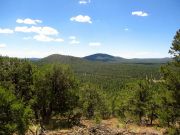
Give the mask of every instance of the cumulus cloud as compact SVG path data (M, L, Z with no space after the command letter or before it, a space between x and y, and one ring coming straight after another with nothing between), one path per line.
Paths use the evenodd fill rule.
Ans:
M35 25L39 23L43 23L42 22L41 20L35 20L28 18L24 19L17 19L16 22L22 24L30 24Z
M99 42L91 42L90 41L89 46L96 47L101 46L101 43Z
M64 40L60 38L53 38L46 35L41 34L37 35L36 35L32 38L38 41L45 42L63 42Z
M79 15L77 16L71 17L70 20L72 21L84 23L92 23L91 18L88 16Z
M46 27L48 26L44 27L37 27L33 26L29 27L25 26L21 26L23 27L15 27L15 31L17 32L30 33L34 33L46 35L58 35L59 32L55 29L51 27Z
M57 30L51 27L46 27L48 26L43 27L39 27L33 26L30 27L24 26L20 27L15 27L15 31L17 32L30 33L35 33L36 35L31 38L32 37L25 37L23 38L24 40L33 39L37 41L46 42L63 42L64 40L60 38L54 37L49 37L52 36L56 36L60 33Z
M73 40L68 43L72 44L80 44L80 41L76 40Z
M87 4L91 2L91 0L79 0L79 4Z
M144 17L148 16L148 13L147 13L143 11L133 11L132 14L134 16L139 16Z
M0 42L0 48L5 48L6 46L7 45L3 43L1 44Z
M77 40L75 36L71 36L69 37L70 41L69 44L75 44L73 45L77 44L80 44L80 41Z
M0 28L0 34L10 34L14 33L14 31L10 29L6 28L4 29Z

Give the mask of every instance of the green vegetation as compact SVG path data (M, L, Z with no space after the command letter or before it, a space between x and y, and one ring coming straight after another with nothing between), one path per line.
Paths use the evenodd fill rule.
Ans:
M130 59L124 59L126 58L112 56L107 54L98 53L96 54L90 55L83 58L91 61L100 61L112 63L132 63L130 64L135 63L133 64L138 63L136 64L140 63L143 64L158 63L166 63L172 60L169 58L153 58L155 59L151 58L143 59L138 58Z
M96 123L100 123L101 119L106 119L112 117L117 117L121 120L126 123L132 122L141 125L156 125L165 127L169 127L169 134L179 134L180 118L180 35L180 29L174 38L170 52L173 56L173 60L166 64L153 64L113 63L92 61L68 56L54 55L50 56L39 61L31 62L28 60L4 57L0 57L0 134L4 135L16 133L23 135L28 131L30 124L39 124L42 126L47 126L51 125L51 121L60 122L64 121L64 125L68 127L79 124L81 118L94 119ZM58 127L63 127L59 125Z
M10 135L15 132L18 132L19 135L24 135L26 131L27 130L30 123L30 119L33 118L32 111L29 107L30 106L27 106L22 102L16 98L16 97L11 91L7 90L3 89L5 88L0 88L0 134L3 135Z
M139 64L135 63L136 64L130 63L112 63L104 62L98 61L100 62L94 61L88 61L84 59L68 56L64 56L55 54L34 62L39 66L43 66L42 65L58 63L63 64L70 66L73 70L78 80L82 83L91 83L97 85L102 89L105 91L109 91L110 92L115 91L119 91L126 82L130 82L139 79L143 79L147 77L147 76L152 77L155 79L159 80L161 76L160 69L160 68L162 64L158 63L143 63Z
M96 87L92 85L86 85L82 87L80 91L80 98L81 108L83 108L83 112L84 114L87 118L91 118L96 117L94 118L100 117L104 118L104 119L109 117L110 115L110 110L109 106L110 106L107 101L107 97L106 96L103 92L103 91Z
M34 78L35 82L34 87L35 85L36 94L35 92L36 103L34 104L35 112L37 117L39 116L43 123L48 124L50 119L54 115L63 115L68 112L72 110L76 107L78 98L75 93L76 91L77 85L75 79L72 75L71 71L67 67L63 67L60 65L49 65L45 67L44 67L37 71Z

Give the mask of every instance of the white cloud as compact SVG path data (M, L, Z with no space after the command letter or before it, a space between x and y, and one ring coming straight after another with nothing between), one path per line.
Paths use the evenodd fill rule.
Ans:
M96 47L101 46L101 43L99 42L91 42L90 41L89 46Z
M60 38L54 38L53 41L58 42L64 42L64 39Z
M55 29L51 27L40 27L32 26L30 27L24 26L20 27L15 27L15 31L17 32L30 33L34 33L38 35L35 35L33 38L32 36L32 39L43 42L63 42L64 40L60 38L49 37L50 35L52 36L56 35L54 36L58 35L59 32ZM25 38L22 38L26 40L31 39L31 37L24 37Z
M79 4L87 4L91 2L91 0L79 0Z
M36 35L32 38L38 41L45 42L63 42L64 40L60 38L53 38L46 35L41 34L37 35Z
M49 37L45 35L40 34L42 35L35 35L33 38L38 41L48 42L52 41L52 38Z
M1 45L0 43L0 48L5 48L6 46L6 44L2 43Z
M14 33L14 31L10 29L6 28L4 29L0 28L0 35L1 33L4 34L10 34Z
M91 18L88 16L79 15L77 16L69 18L71 19L69 20L83 23L92 23Z
M35 20L28 18L24 19L17 19L16 22L22 24L31 24L36 25L38 23L42 23L42 21L40 20Z
M15 27L15 31L18 32L22 32L27 33L34 32L34 30L32 30L32 27L35 27L33 26L30 28L26 27L28 26L24 26L22 27Z
M70 36L69 39L71 40L75 40L77 38L74 36Z
M68 43L72 44L80 44L80 41L76 40L73 40Z
M46 35L57 35L59 32L55 29L51 27L46 27L48 26L44 27L38 27L32 26L30 27L24 26L20 27L15 27L15 31L17 32L30 33L34 33Z
M77 40L75 36L71 36L69 37L70 41L69 44L75 44L73 45L77 44L80 44L80 41Z
M41 31L40 34L51 35L57 35L58 33L59 32L55 29L51 27L41 27Z
M132 14L134 16L139 16L144 17L148 16L148 13L141 11L133 11Z

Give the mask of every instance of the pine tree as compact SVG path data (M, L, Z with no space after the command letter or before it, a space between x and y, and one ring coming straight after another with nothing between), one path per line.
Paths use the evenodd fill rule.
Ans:
M32 109L31 111L30 107L26 106L19 100L16 97L11 91L0 87L0 134L3 135L12 135L13 133L17 133L20 135L24 135L27 130L30 123L30 119L31 119L33 115L32 114Z
M35 109L36 115L40 115L44 124L48 124L50 119L53 115L54 114L63 115L74 108L77 104L78 97L76 96L75 91L77 87L77 85L76 81L69 68L65 67L61 65L56 64L54 65L48 65L40 69L35 75L35 81L36 99L37 99L36 103L34 107Z
M172 110L170 111L172 112L170 117L171 119L171 121L170 121L172 124L180 120L180 31L179 29L174 37L171 48L170 47L169 53L172 55L173 59L172 61L163 67L162 68L162 72L164 76L165 82L165 86L166 84L167 89L171 94L172 92L172 98L174 99L174 103L171 106ZM167 102L166 104L168 104Z

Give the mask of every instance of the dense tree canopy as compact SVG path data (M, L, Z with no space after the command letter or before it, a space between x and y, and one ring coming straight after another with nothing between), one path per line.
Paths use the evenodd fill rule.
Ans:
M12 135L12 133L16 132L20 135L24 135L28 128L30 122L30 118L32 118L32 111L29 106L24 105L21 101L16 98L16 97L11 91L0 87L0 134L3 135Z
M81 88L80 95L80 100L84 113L87 118L92 118L98 114L99 115L103 118L107 118L110 114L110 109L107 97L106 96L103 92L103 91L98 88L97 87L92 85L93 84L88 84L86 85Z
M166 66L162 67L162 72L164 76L165 82L165 86L166 84L167 89L171 94L172 92L172 97L174 101L171 105L172 110L171 111L171 116L168 117L171 117L170 122L173 123L174 123L180 120L180 30L178 30L174 38L171 48L170 48L169 52L173 57L173 61L167 64Z
M75 91L77 88L77 83L69 68L64 66L64 67L60 65L49 65L40 69L35 75L35 82L36 98L36 102L35 109L40 112L36 112L39 113L43 121L43 122L48 123L50 118L52 115L61 114L61 115L68 111L73 109L77 104L78 97L76 96Z

